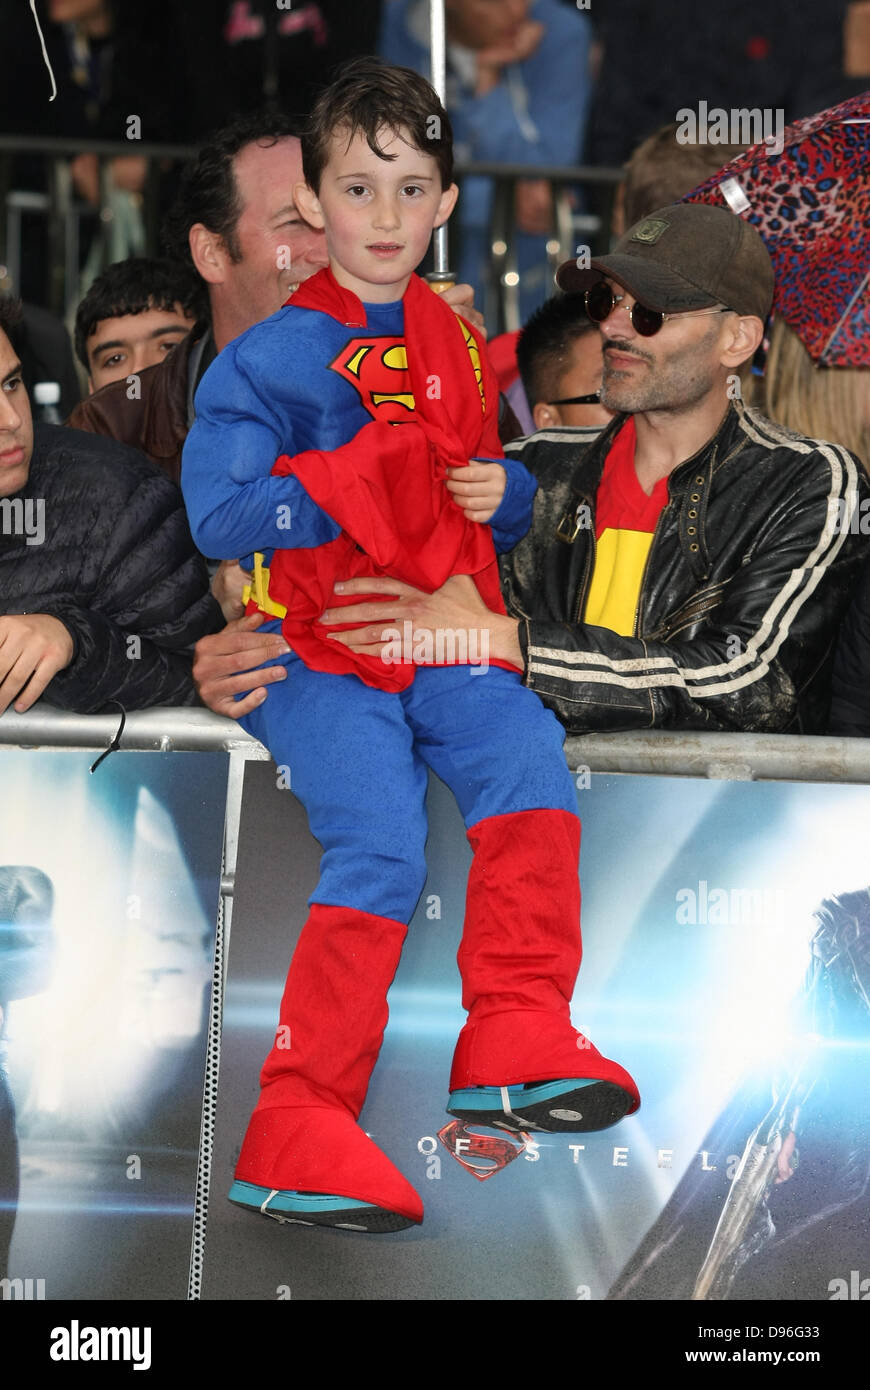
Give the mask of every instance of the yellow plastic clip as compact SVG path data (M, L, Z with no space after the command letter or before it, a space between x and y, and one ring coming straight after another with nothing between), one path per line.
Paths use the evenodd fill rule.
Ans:
M253 599L259 609L268 615L282 618L286 617L287 607L269 598L269 585L270 573L264 562L264 555L260 552L256 552L254 558L254 571L252 581L243 587L242 598L246 604Z

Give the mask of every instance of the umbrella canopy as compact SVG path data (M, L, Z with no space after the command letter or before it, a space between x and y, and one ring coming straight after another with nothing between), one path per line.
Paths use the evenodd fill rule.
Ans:
M727 206L757 227L769 250L776 274L774 310L796 332L817 364L828 366L870 366L870 95L868 91L812 117L794 123L783 131L781 153L772 153L764 143L753 146L686 196L685 201Z

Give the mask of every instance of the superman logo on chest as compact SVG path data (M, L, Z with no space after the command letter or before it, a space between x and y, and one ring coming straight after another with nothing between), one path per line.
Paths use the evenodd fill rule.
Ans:
M381 422L400 423L408 421L413 417L415 406L408 369L406 344L402 337L351 338L329 365L330 370L334 371L352 385L358 394L362 405L372 418Z

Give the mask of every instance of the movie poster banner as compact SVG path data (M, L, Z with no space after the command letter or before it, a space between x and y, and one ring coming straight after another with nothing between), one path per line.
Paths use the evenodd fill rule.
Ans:
M630 1069L643 1095L641 1111L602 1133L513 1135L451 1120L444 1110L452 1050L463 1020L456 960L470 851L452 796L433 778L430 785L429 873L390 996L391 1017L361 1122L423 1196L423 1226L384 1236L280 1223L230 1205L225 1194L257 1091L259 1068L273 1041L284 977L316 881L319 854L298 804L270 764L248 764L223 1027L220 1085L202 1290L204 1300L323 1300L838 1301L870 1297L870 853L870 787L578 772L584 957L574 1001L574 1022L601 1050Z
M185 1300L188 1286L221 863L228 762L227 754L114 752L91 773L95 753L4 748L0 752L3 794L0 809L0 1300Z

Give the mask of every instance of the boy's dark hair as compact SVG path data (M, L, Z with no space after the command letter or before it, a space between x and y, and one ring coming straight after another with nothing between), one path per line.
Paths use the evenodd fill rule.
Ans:
M236 118L216 132L191 163L184 169L176 199L164 222L162 240L169 257L194 269L189 247L189 229L200 222L223 240L232 261L237 262L242 258L236 230L239 218L243 210L233 166L234 159L244 147L255 142L267 148L288 137L300 138L303 124L300 118L278 111L267 110Z
M376 56L353 59L341 67L333 81L317 99L303 135L303 169L306 181L316 194L329 156L332 137L338 130L347 130L348 143L356 134L363 134L372 152L384 159L394 159L395 155L385 155L377 143L377 133L385 128L394 133L407 131L412 145L421 152L432 155L437 162L443 190L453 182L453 133L449 117L430 83L414 70L389 64Z
M20 356L20 339L23 315L23 307L20 299L8 293L0 293L0 328L10 341L16 353Z
M196 319L207 315L207 299L202 281L185 266L171 261L140 257L131 257L111 265L96 278L78 307L75 320L74 345L76 354L83 367L89 371L87 341L96 330L99 323L108 319L137 314L153 309L172 310L177 303L186 314Z
M531 408L540 402L550 402L557 394L559 378L568 365L568 355L573 342L578 338L597 329L586 313L584 295L567 293L554 296L532 314L517 340L516 356L526 397Z

